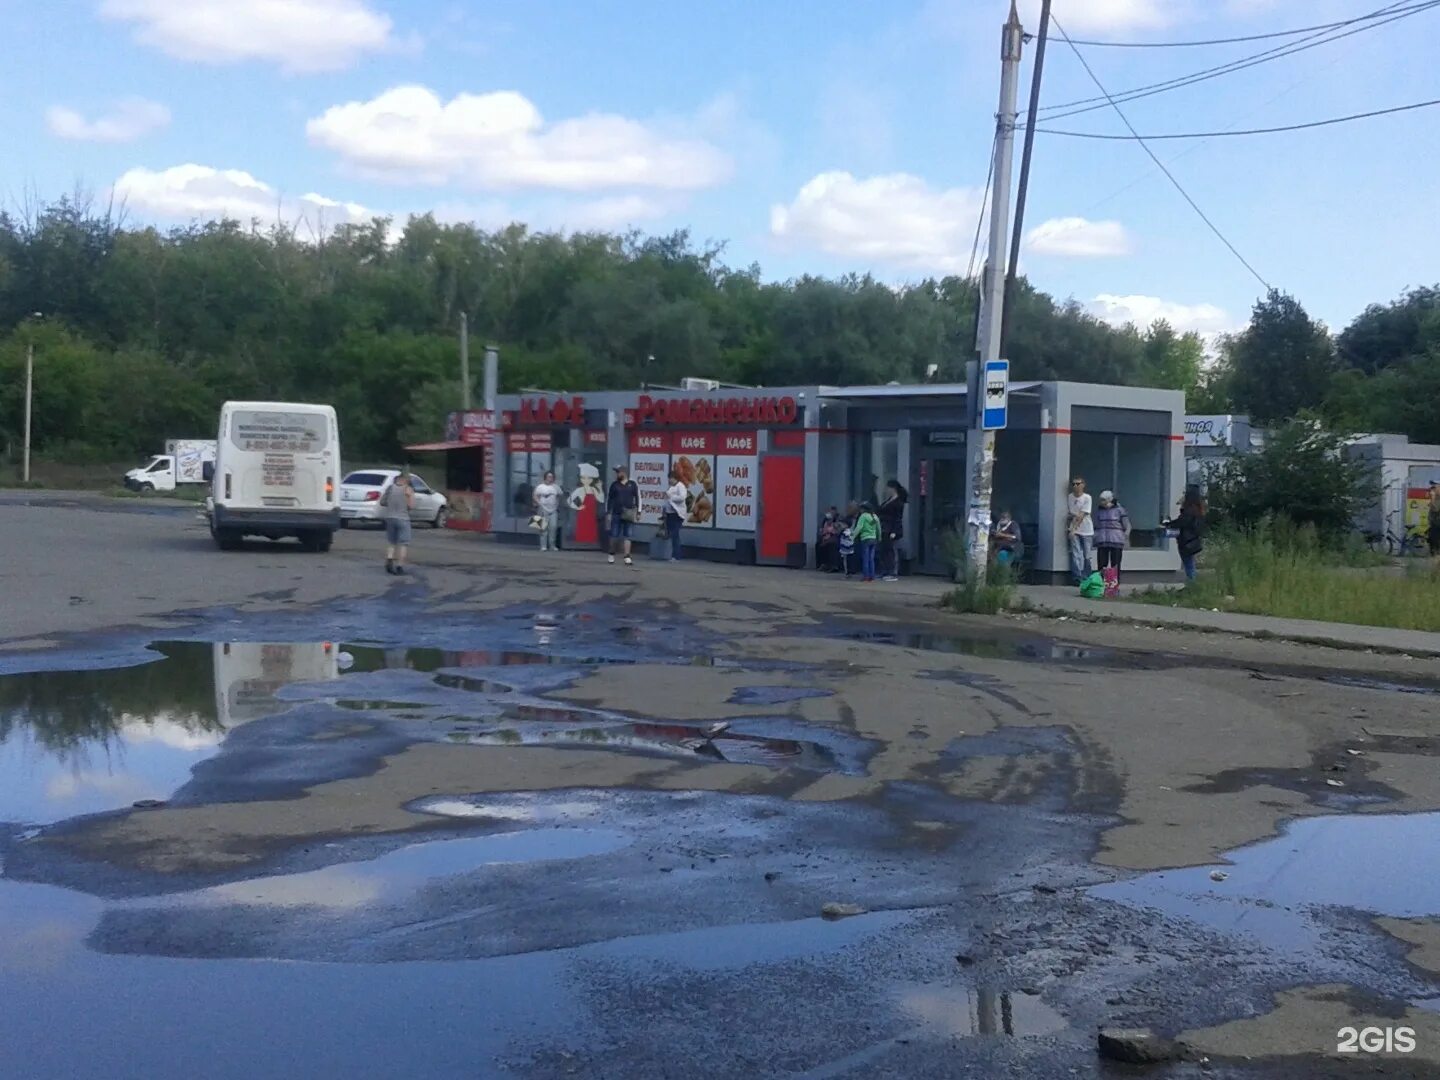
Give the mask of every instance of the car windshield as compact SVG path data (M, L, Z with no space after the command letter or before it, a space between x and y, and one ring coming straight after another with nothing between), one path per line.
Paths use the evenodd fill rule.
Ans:
M370 486L383 486L389 482L390 478L387 474L375 472L355 472L346 476L342 482L349 485Z

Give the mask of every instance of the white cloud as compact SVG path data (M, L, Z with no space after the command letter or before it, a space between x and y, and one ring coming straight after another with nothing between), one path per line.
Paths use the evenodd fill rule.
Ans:
M1025 238L1025 249L1034 254L1086 258L1128 255L1132 249L1131 237L1122 224L1116 221L1090 221L1082 217L1066 217L1047 220L1030 231Z
M709 187L729 177L730 159L704 140L669 133L625 117L597 113L547 124L534 104L518 92L463 93L445 103L427 87L412 85L392 88L373 99L334 106L306 125L311 143L331 150L362 173L397 182L436 184L459 182L490 190L541 189L580 191L622 188L681 190Z
M966 270L983 193L977 189L961 188L934 190L918 177L901 173L858 179L847 172L837 171L818 174L804 186L789 205L774 205L771 210L771 233L778 239L841 257L883 263L923 272L962 273Z
M331 71L351 66L364 54L392 48L392 20L372 9L364 0L101 0L101 17L134 24L136 39L180 59L220 64L257 60L274 62L291 72Z
M313 234L341 224L367 222L374 215L360 204L342 202L312 193L289 199L247 172L231 169L223 170L196 164L185 164L157 171L141 168L130 169L113 186L114 196L133 211L154 218L169 220L211 220L227 217L246 222L256 218L263 223L279 223L296 226Z
M1054 16L1069 33L1085 33L1154 30L1170 27L1187 16L1189 4L1182 0L1077 0L1071 3L1055 4ZM1021 19L1027 29L1037 29L1039 24L1039 0L1026 0L1020 6Z
M168 126L172 120L170 110L162 104L138 98L127 98L116 102L109 110L89 119L76 110L60 105L52 106L46 113L48 127L53 134L61 138L72 140L111 143L129 142Z
M1130 322L1143 329L1157 319L1164 319L1179 332L1195 331L1208 338L1216 334L1230 331L1236 328L1236 321L1218 306L1207 303L1189 305L1145 295L1129 295L1099 294L1088 305L1092 313L1117 327Z

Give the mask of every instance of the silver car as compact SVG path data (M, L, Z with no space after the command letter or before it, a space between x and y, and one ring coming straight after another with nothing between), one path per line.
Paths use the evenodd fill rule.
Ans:
M382 495L401 474L399 470L372 469L352 472L341 480L340 524L342 528L357 524L379 524L381 520L379 502ZM415 498L410 513L413 522L440 528L446 524L448 513L447 499L442 493L435 491L416 474L409 473Z

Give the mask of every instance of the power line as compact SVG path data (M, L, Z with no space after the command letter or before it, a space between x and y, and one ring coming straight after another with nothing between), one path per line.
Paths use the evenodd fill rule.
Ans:
M1074 53L1095 85L1107 99L1114 110L1142 148L1202 220L1240 262L1268 291L1271 287L1269 283L1244 257L1204 212L1135 129L1119 105L1098 78L1080 50L1069 37L1059 22L1052 16L1052 23Z
M993 184L995 160L998 147L998 132L992 139L992 148L990 158L990 163L987 169L987 178L977 222L976 230L966 277L967 281L974 280L977 259L986 209Z
M1037 133L1110 141L1163 140L1241 136L1278 133L1324 127L1358 120L1420 109L1440 105L1440 98L1425 101L1311 122L1271 127L1235 130L1178 133L1148 134L1142 137L1137 134L1120 135L1041 128L1036 129Z
M1234 61L1161 82L1129 89L1113 95L1116 101L1125 103L1203 82L1339 41L1359 33L1380 28L1391 23L1440 6L1440 0L1426 0L1426 2L1400 11L1391 10L1399 6L1393 3L1371 14L1389 16L1382 21L1357 27L1344 33L1330 36L1314 35L1321 40L1309 39L1271 48ZM1105 108L1109 102L1104 97L1089 97L1046 107L1047 120L1059 119Z
M1093 47L1140 49L1153 48L1183 48L1244 43L1286 37L1298 36L1306 33L1341 28L1376 17L1377 13L1371 13L1341 21L1261 34L1202 40L1163 42L1121 42L1077 39L1074 44Z

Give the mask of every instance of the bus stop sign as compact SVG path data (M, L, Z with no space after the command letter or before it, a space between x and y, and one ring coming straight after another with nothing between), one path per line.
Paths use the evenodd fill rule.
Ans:
M984 371L982 413L982 428L988 430L1006 429L1008 416L1008 395L1009 361L1002 359L986 362Z

